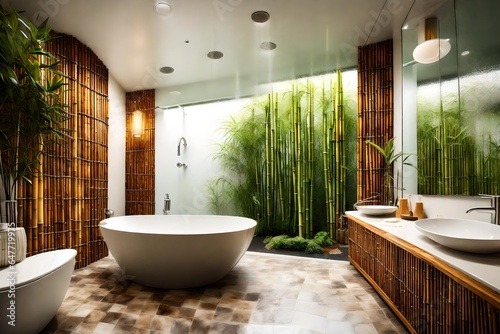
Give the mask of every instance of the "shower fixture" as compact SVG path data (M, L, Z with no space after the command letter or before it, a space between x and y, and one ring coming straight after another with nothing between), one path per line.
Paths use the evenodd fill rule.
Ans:
M177 146L177 156L180 156L180 146L182 141L184 141L184 144L182 144L186 147L187 146L187 142L185 138L186 137L182 137L180 138L179 138Z
M177 107L182 110L183 114L184 117L186 115L184 107L178 104L177 103Z
M114 210L110 209L106 209L104 210L105 218L109 218L113 216L114 212Z
M166 110L180 109L183 113L183 116L187 115L186 114L184 106L183 106L179 104L174 104L176 105L164 106L158 106L154 107L157 109Z
M179 168L182 168L180 167L187 168L188 166L188 165L184 163L179 162L175 165Z
M165 215L169 214L171 205L171 201L168 193L166 193L164 199L164 203L163 214Z

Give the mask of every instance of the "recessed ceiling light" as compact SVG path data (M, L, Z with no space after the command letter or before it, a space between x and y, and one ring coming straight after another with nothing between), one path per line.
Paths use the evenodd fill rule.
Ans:
M172 9L170 5L165 1L161 0L156 0L155 3L155 10L158 15L160 15L165 16L170 14Z
M219 59L223 57L223 53L219 51L211 51L207 53L207 57L211 59Z
M251 18L254 22L259 23L263 23L269 20L270 16L268 12L264 11L256 11L251 14Z
M174 68L173 67L165 66L160 68L160 72L164 74L170 74L174 72Z
M262 44L261 42L260 48L264 50L273 50L278 46L275 43L271 42L263 42Z

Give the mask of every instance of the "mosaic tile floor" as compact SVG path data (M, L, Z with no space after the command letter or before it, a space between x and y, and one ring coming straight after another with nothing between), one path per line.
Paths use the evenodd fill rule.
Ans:
M407 333L406 329L371 287L349 262L260 253L249 251L225 278L214 284L200 288L183 290L164 290L145 287L126 280L121 270L112 257L107 257L74 272L66 297L57 314L42 333L166 333L263 334L374 333Z

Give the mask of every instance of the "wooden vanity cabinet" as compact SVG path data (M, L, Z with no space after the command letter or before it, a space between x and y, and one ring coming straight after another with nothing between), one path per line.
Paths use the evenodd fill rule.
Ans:
M424 333L500 333L500 298L498 292L426 252L359 218L347 215L348 219L349 246L348 253L350 262L369 282L411 332Z

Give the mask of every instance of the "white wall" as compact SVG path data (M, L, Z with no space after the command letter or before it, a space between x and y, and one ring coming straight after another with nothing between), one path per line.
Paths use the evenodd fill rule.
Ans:
M109 123L108 146L108 208L114 210L114 216L120 216L125 215L125 150L126 128L125 92L113 77L110 74L108 87L109 105Z
M208 181L220 175L220 168L217 162L213 160L213 155L217 150L216 144L222 142L223 134L220 130L222 122L228 119L231 114L238 113L248 101L247 99L239 99L163 110L157 109L155 117L155 134L156 142L155 167L156 171L155 180L155 214L163 214L163 202L165 194L169 194L171 201L171 214L210 214L210 209L205 187ZM187 146L181 145L180 156L177 156L177 143L182 136L187 140ZM177 167L177 163L184 163L189 167ZM157 102L163 98L157 91Z
M469 208L476 207L487 207L491 206L491 200L487 198L474 197L470 196L448 196L426 195L418 196L413 194L411 198L413 209L415 206L415 201L420 199L423 203L425 212L428 218L443 217L448 217L468 219L486 222L491 222L493 211L489 210L466 212Z

